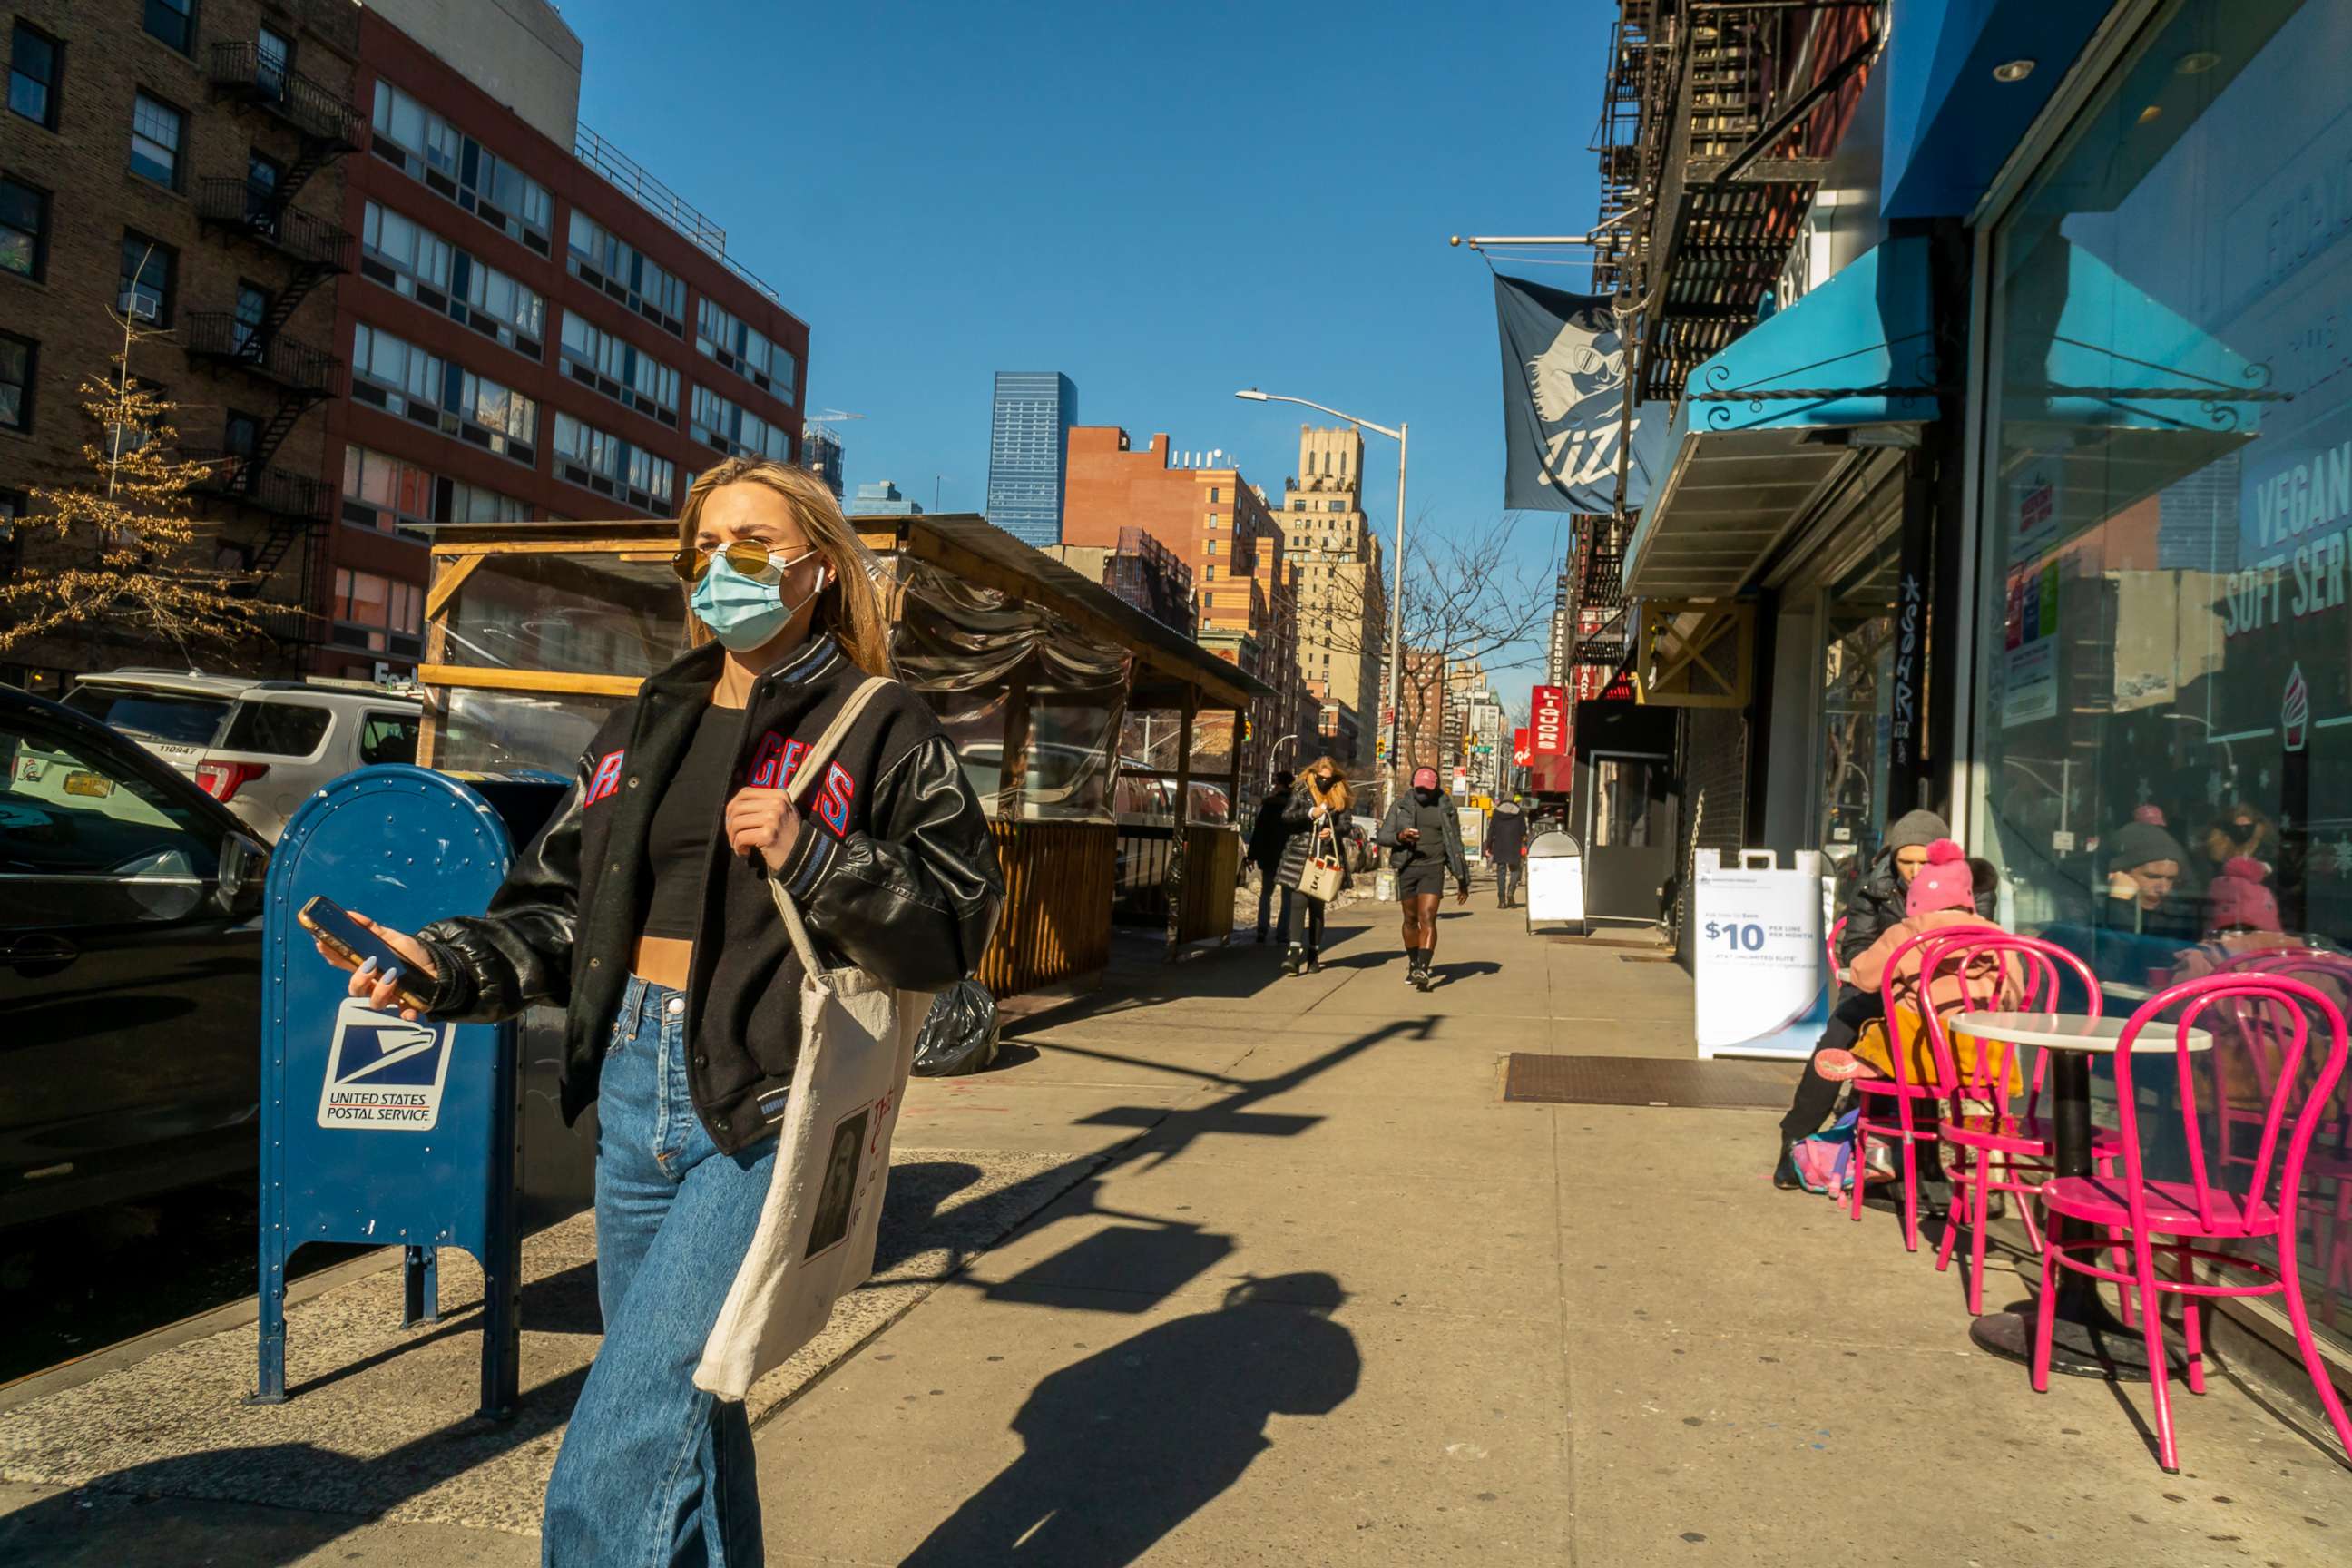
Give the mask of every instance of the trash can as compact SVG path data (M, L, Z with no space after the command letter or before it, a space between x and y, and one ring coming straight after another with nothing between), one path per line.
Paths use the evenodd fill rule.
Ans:
M322 1241L404 1246L404 1325L437 1319L437 1248L453 1245L474 1254L486 1275L480 1414L510 1415L518 1390L522 1026L411 1021L373 1010L347 994L347 976L322 961L295 916L317 894L406 931L451 914L480 912L503 880L515 851L553 811L569 782L548 773L464 779L405 764L376 764L347 775L310 797L289 822L270 862L265 920L261 1071L258 1368L256 1404L285 1400L285 1260L301 1244Z
M1572 924L1580 935L1588 930L1585 896L1584 860L1577 841L1567 833L1555 830L1538 834L1527 849L1525 917L1527 929L1532 932L1539 922Z

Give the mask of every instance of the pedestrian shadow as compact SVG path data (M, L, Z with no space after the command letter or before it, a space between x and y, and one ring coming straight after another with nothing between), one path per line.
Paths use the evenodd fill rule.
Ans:
M965 1501L903 1561L902 1568L970 1568L1002 1563L1115 1568L1137 1562L1159 1541L1239 1480L1259 1454L1275 1445L1265 1430L1272 1415L1313 1418L1329 1415L1356 1392L1362 1364L1352 1333L1330 1318L1346 1299L1339 1281L1328 1273L1301 1273L1242 1283L1218 1307L1155 1326L1053 1373L1038 1384L1010 1424L1024 1443L1024 1452Z
M1451 963L1433 963L1432 968L1441 984L1451 984L1461 980L1501 973L1501 964L1489 961L1465 961Z

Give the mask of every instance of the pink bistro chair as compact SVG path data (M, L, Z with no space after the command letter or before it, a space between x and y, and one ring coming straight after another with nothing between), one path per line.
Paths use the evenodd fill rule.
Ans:
M2203 1393L2201 1299L2281 1294L2303 1358L2339 1441L2352 1458L2352 1428L2313 1333L2299 1277L2294 1205L2310 1145L2347 1063L2346 1018L2335 1001L2310 984L2283 974L2221 973L2173 984L2148 999L2127 1019L2114 1052L2116 1093L2120 1120L2124 1174L2057 1178L2042 1188L2047 1210L2096 1226L2122 1227L2133 1255L2131 1274L2101 1266L2092 1256L2112 1245L2098 1236L2044 1245L2032 1386L2047 1391L2057 1268L2137 1289L2143 1306L2139 1321L2147 1343L2160 1467L2179 1472L2160 1300L2167 1293L2182 1296L2187 1384L2192 1393ZM2268 1011L2285 1045L2242 1193L2218 1188L2209 1174L2195 1053L2188 1032L2217 1003L2243 1001ZM2133 1074L2133 1047L2150 1027L2171 1031L2189 1180L2151 1181L2144 1173ZM2197 1259L2258 1277L2247 1284L2199 1283L2193 1270ZM2275 1242L2277 1263L2200 1244L2265 1240ZM2324 1037L2309 1076L2303 1071L2316 1021ZM2174 1278L2159 1279L2154 1260L2159 1248L2172 1255ZM2178 1007L2178 1023L2160 1016Z
M2299 1210L2311 1223L2322 1282L2323 1310L2330 1328L2338 1325L2343 1300L2352 1296L2352 1119L2339 1099L2318 1128L2305 1172L2312 1186L2299 1196ZM2271 1012L2241 1001L2235 1005L2238 1039L2252 1068L2258 1095L2251 1105L2217 1093L2226 1163L2251 1164L2243 1137L2259 1133L2267 1103L2278 1085L2284 1042ZM2273 949L2242 954L2222 966L2225 973L2282 974L2311 983L2335 996L2352 996L2352 960L2341 954L2305 949ZM2316 1190L2333 1184L2332 1199Z
M1830 993L1833 1003L1839 987L1843 983L1843 969L1839 957L1839 940L1850 918L1842 916L1831 927L1825 939Z
M1917 1142L1937 1141L1937 1131L1920 1127L1914 1108L1948 1098L1953 1086L1943 1082L1913 1083L1908 1051L1898 1037L1893 979L1906 956L1917 952L1921 960L1921 994L1924 997L1948 948L1974 933L1967 929L1922 931L1901 943L1890 956L1881 984L1884 1024L1894 1076L1888 1079L1856 1078L1850 1081L1859 1095L1850 1217L1859 1223L1863 1211L1868 1153L1873 1142L1901 1148L1902 1217L1906 1249L1917 1251Z
M2011 1064L2022 1048L2006 1042L1983 1041L1964 1075L1949 1043L1955 1019L1984 1008L1985 1001L1971 987L1958 1007L1932 1014L1925 1021L1945 1105L1940 1129L1941 1142L1956 1155L1946 1166L1957 1198L1936 1259L1938 1272L1948 1269L1964 1223L1970 1237L1969 1311L1981 1316L1990 1196L1999 1191L2030 1200L2054 1173L2054 1131L2040 1112L2049 1055L2036 1051L2031 1073L2017 1072L2025 1088L2021 1108L2009 1089ZM2102 995L2096 980L2080 956L2047 941L2004 932L1963 932L1934 956L1933 967L1965 966L1980 955L1994 955L2024 983L2019 1011L2056 1012L2065 973L2071 973L2083 984L2090 1017L2101 1016ZM2094 1133L2094 1159L2103 1174L2110 1174L2120 1142L2111 1131ZM2038 1251L2043 1243L2029 1202L2020 1202L2020 1215L2031 1245ZM2120 1268L2125 1254L2117 1247L2115 1259ZM2126 1292L2126 1321L2132 1309Z

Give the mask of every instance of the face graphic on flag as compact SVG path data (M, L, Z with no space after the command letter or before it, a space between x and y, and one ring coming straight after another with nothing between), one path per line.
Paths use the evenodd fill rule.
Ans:
M1571 418L1590 401L1606 397L1610 415L1614 416L1625 374L1623 347L1611 311L1581 310L1563 324L1549 348L1528 363L1530 391L1541 418L1551 425Z

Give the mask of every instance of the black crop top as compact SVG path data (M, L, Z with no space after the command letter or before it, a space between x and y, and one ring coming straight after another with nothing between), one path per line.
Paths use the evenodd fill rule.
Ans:
M696 936L705 878L714 838L722 831L724 807L731 792L734 754L744 723L744 710L710 705L705 707L688 746L664 789L652 817L645 841L647 900L639 928L641 936L690 941Z

